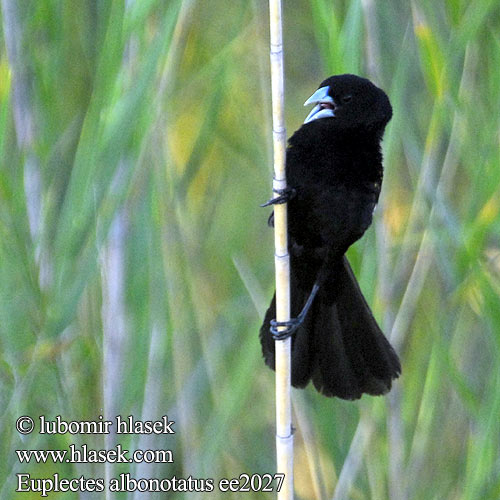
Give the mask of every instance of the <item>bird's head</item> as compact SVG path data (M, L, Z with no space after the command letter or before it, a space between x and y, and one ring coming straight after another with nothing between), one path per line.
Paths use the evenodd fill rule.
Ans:
M386 94L367 79L349 74L344 74L330 77L322 82L316 92L305 102L306 106L314 103L314 107L305 120L304 125L319 120L333 125L337 128L350 129L358 129L378 132L382 132L392 116L392 107Z

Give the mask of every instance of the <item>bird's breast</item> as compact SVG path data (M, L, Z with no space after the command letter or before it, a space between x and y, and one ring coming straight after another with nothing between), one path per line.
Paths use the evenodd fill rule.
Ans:
M329 186L322 183L305 185L297 189L297 196L289 206L289 228L292 238L300 244L312 248L325 246L332 247L344 252L353 243L362 236L371 223L374 209L378 199L378 192L374 189L354 189L343 185Z

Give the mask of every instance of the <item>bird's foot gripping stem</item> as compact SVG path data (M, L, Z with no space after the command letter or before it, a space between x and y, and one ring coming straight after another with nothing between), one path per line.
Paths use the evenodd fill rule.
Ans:
M291 336L301 324L303 320L302 321L298 318L293 318L288 321L280 322L274 319L270 321L270 331L274 340L285 340ZM281 330L278 330L278 327L287 327Z
M282 204L288 202L295 197L296 193L295 189L291 187L287 187L283 189L273 189L273 192L279 195L279 196L272 198L265 203L260 205L261 207L265 207L276 204Z
M283 322L279 322L274 319L270 321L270 331L274 340L285 340L291 336L303 323L308 312L319 289L319 285L315 283L309 296L302 310L297 317ZM278 331L278 327L286 327L283 329Z

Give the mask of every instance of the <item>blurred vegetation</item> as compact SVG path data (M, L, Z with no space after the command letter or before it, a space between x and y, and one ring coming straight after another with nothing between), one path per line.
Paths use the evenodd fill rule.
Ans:
M274 379L262 361L256 333L273 287L272 231L265 226L268 212L257 205L269 198L271 178L271 126L267 2L259 1L82 0L77 2L2 0L2 44L0 48L0 404L0 498L39 498L39 494L14 493L16 472L47 478L57 471L64 477L112 477L127 471L134 477L229 477L274 471ZM356 403L324 399L312 390L295 391L296 459L296 495L298 499L493 500L500 498L500 116L500 5L493 0L448 1L303 0L284 3L288 134L299 127L307 112L301 105L325 76L349 71L373 78L390 96L395 112L384 141L385 181L373 228L348 254L368 300L402 357L403 374L388 398L365 398ZM174 450L175 464L68 464L20 465L15 449L65 449L72 443L104 448L116 444L116 436L18 435L14 423L20 414L70 420L113 418L117 414L152 420L166 414L175 421L176 434L163 437L127 436L119 440L125 448L162 448ZM199 498L203 493L144 494L144 498ZM245 498L275 498L273 493L246 493ZM101 495L66 493L64 498L97 498Z

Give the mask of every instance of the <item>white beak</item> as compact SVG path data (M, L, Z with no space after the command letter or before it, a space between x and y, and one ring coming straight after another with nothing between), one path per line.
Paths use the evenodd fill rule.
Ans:
M311 111L305 119L304 123L308 123L314 120L331 117L335 117L334 109L322 107L321 104L329 104L334 106L334 102L332 97L328 95L330 87L326 86L318 89L303 105L306 106L312 104L317 104Z

